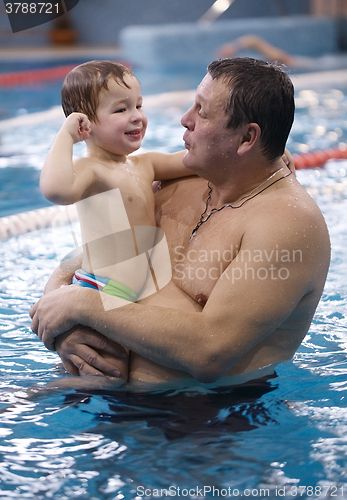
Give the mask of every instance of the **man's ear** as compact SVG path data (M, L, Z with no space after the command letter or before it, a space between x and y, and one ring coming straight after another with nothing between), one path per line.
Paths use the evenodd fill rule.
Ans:
M258 142L260 140L261 132L260 126L256 123L251 123L244 126L243 132L240 136L240 142L238 150L238 155L242 156L250 151Z

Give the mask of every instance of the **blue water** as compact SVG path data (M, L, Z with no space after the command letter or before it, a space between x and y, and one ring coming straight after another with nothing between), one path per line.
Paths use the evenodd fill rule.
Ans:
M45 282L58 263L57 253L70 243L66 228L33 232L0 242L0 323L0 498L69 500L76 498L95 500L154 498L171 496L193 498L218 497L313 498L343 499L347 494L347 413L346 406L347 366L347 272L347 161L328 163L324 169L298 171L298 177L320 206L328 224L332 243L332 263L324 293L309 332L293 360L279 365L275 377L266 382L220 390L170 390L145 394L66 390L59 393L48 391L30 399L25 391L31 386L44 386L53 379L66 376L56 365L58 357L44 348L31 331L28 310L42 293ZM40 204L37 182L43 160L60 122L3 130L0 150L0 215L35 208ZM293 152L335 146L347 140L347 97L341 89L327 89L319 93L311 91L297 94L298 112L288 146ZM169 108L164 111L149 110L149 129L143 148L175 151L182 146L182 129L178 121L184 109ZM81 145L76 154L84 153Z

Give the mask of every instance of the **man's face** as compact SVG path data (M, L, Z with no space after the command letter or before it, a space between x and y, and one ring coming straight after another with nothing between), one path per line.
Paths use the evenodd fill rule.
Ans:
M237 131L226 128L228 120L225 109L229 96L229 91L224 83L219 79L213 80L211 76L207 74L202 81L197 90L194 104L186 113L181 120L182 125L187 129L184 134L183 138L187 152L183 160L185 166L193 170L202 177L209 178L208 172L211 173L212 169L222 169L232 161L232 155L235 151Z

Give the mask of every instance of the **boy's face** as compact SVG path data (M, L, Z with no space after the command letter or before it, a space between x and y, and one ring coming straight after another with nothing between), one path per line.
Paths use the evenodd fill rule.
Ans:
M130 88L126 88L118 83L111 77L108 82L108 90L101 90L99 97L99 105L97 109L97 121L91 123L91 127L92 131L90 139L94 146L106 152L110 152L114 155L122 157L131 153L139 149L147 127L147 118L142 108L142 99L140 85L136 78L130 75L126 75L125 80Z

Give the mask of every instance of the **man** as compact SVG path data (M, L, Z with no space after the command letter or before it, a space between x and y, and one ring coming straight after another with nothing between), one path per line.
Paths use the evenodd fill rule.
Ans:
M182 118L186 153L183 164L200 176L170 182L157 193L157 222L166 234L172 259L173 279L165 288L138 303L104 310L97 291L70 286L57 288L71 281L71 275L57 271L47 290L59 288L47 294L31 309L32 328L50 349L57 348L67 369L73 373L111 373L110 365L97 354L98 348L120 354L120 349L106 341L105 336L130 350L129 381L163 381L180 378L194 378L201 382L237 383L273 373L275 365L292 357L308 330L323 290L329 265L330 247L328 232L320 210L281 159L294 116L293 86L288 76L276 65L252 59L226 59L211 63L207 74L198 87L194 104ZM95 335L90 328L101 332Z

